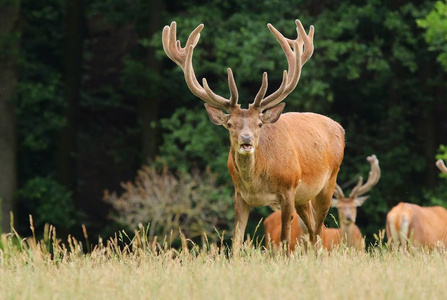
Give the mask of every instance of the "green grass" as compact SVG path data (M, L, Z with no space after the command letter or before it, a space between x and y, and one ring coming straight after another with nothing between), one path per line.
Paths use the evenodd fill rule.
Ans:
M56 239L54 228L47 227L43 239L36 243L34 237L24 240L15 234L2 235L0 257L0 299L447 299L447 252L443 249L430 252L416 249L408 251L389 251L380 241L367 252L362 253L343 247L329 254L323 251L318 253L299 251L293 253L290 257L247 243L238 256L228 255L229 251L225 246L207 243L203 246L195 245L183 238L184 247L189 244L188 250L171 249L167 244L145 241L144 227L125 245L120 244L120 235L105 242L99 241L100 246L96 246L90 253L85 254L81 243L72 238L65 244Z

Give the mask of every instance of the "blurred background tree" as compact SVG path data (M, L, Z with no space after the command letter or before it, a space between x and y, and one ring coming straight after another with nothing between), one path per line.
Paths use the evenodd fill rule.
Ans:
M286 100L286 111L311 111L327 115L340 122L346 131L346 151L338 182L342 185L356 182L358 176L366 177L369 170L366 157L374 153L380 160L382 179L359 211L358 225L368 237L384 227L385 213L401 200L426 205L447 203L446 183L435 166L435 155L441 153L447 137L446 106L446 2L418 1L327 1L291 0L286 5L280 0L242 1L177 1L109 0L103 1L21 0L19 12L13 0L0 0L1 5L13 5L16 9L6 14L16 26L2 31L0 62L18 66L18 74L13 67L0 69L1 87L11 87L15 93L0 93L0 105L8 105L8 110L0 109L1 134L0 147L9 147L9 152L0 152L0 185L12 191L0 190L4 219L14 207L4 205L16 202L16 228L27 231L28 214L33 214L37 224L60 222L62 215L67 219L60 226L67 230L80 230L80 222L85 223L92 234L106 235L120 228L110 203L103 201L103 190L108 189L126 195L119 182L133 181L142 165L166 166L179 181L196 169L203 173L208 168L216 176L215 185L222 195L220 204L213 195L210 205L231 211L231 179L225 167L229 144L226 130L209 123L201 100L194 97L186 87L181 70L166 57L161 46L161 29L173 20L177 20L179 40L185 41L189 33L200 23L206 24L195 52L194 65L198 77L206 77L217 94L228 95L226 68L232 66L243 106L251 102L260 85L263 71L269 72L269 91L278 88L286 61L281 49L266 27L269 22L290 37L295 35L294 19L299 18L307 29L312 23L316 30L314 55L303 69L299 86ZM248 231L252 233L259 220L269 214L268 207L253 210ZM18 175L17 194L12 197L15 186L15 169ZM6 165L14 162L17 155L17 168ZM198 191L207 191L204 187L196 186Z
M0 0L0 104L0 214L0 232L3 230L9 230L10 218L10 211L14 211L16 208L14 193L17 187L17 139L15 107L13 101L18 79L17 63L19 58L19 39L20 35L19 20L19 14L20 2L13 0Z
M437 1L434 6L426 16L426 17L417 20L417 24L422 28L426 29L425 36L426 41L429 45L429 50L432 51L440 52L437 58L438 62L440 62L446 71L447 69L447 3L442 1Z

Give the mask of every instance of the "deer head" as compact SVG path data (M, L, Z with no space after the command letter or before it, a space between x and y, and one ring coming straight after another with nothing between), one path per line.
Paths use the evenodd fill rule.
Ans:
M205 107L210 119L214 124L224 126L229 132L232 147L240 154L249 155L254 153L258 144L260 133L264 125L276 122L279 118L285 105L282 101L294 90L298 83L302 67L313 54L313 41L314 29L312 25L307 35L300 21L296 20L297 31L298 37L294 40L286 38L270 24L266 25L282 47L288 62L288 71L283 71L283 79L279 88L269 96L265 96L268 85L268 75L264 72L260 89L254 100L247 109L242 109L238 103L238 92L232 71L228 67L228 83L231 96L227 99L214 93L209 86L206 79L202 78L202 85L197 81L192 62L193 51L199 40L201 30L205 27L202 23L190 35L183 49L180 42L176 38L176 22L172 22L170 26L165 26L163 30L163 46L167 56L183 69L185 80L188 87L194 95L206 102Z
M361 196L371 190L371 188L377 184L380 178L380 171L379 162L376 156L372 154L372 156L367 157L367 161L369 161L371 165L371 170L369 174L367 182L363 185L363 178L359 176L359 180L357 184L350 193L349 197L345 197L341 188L337 183L334 192L335 197L332 201L331 206L338 209L339 216L339 220L341 225L347 225L354 224L356 220L357 207L361 206L364 202L369 196Z

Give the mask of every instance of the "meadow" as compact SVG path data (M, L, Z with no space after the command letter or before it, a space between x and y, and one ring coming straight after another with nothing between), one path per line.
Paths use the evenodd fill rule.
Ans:
M168 239L160 242L146 240L143 228L130 239L123 231L107 241L99 240L94 248L87 251L91 244L78 241L70 236L64 243L57 239L55 229L47 225L43 238L37 241L35 237L21 238L15 233L2 235L0 257L0 299L211 299L425 299L447 299L447 251L443 249L428 251L421 249L410 249L406 251L389 251L381 236L366 253L343 247L330 253L323 251L304 251L300 248L289 257L248 240L238 255L233 255L225 243L215 244L204 241L201 246L183 238L183 247L176 249L169 247Z

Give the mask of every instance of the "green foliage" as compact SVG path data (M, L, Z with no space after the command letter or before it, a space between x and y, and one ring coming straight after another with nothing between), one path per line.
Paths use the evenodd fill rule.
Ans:
M17 32L13 32L6 34L2 33L0 36L0 59L11 59L11 56L17 56L19 53L19 49L17 46L20 40L20 34Z
M436 1L436 2L433 8L427 15L425 18L417 20L417 24L422 28L426 29L425 38L429 46L429 50L433 51L440 52L437 59L441 64L447 72L447 1Z
M99 1L89 1L88 5L88 15L91 17L95 17L99 16L103 18L105 23L112 24L122 25L128 23L130 19L134 21L134 20L142 17L146 11L144 7L148 6L147 1L137 0L103 0Z
M124 59L124 64L122 82L123 88L126 93L131 96L139 98L146 98L150 95L156 94L160 87L163 82L160 74L157 73L153 70L147 67L147 65L140 61L133 59Z
M437 156L436 154L436 158L437 160L441 159L445 161L447 161L447 146L445 145L440 145L439 148ZM441 176L444 178L446 178L446 176ZM442 172L441 174L443 174Z
M21 50L21 56L19 62L20 71L19 81L15 103L18 117L18 130L21 142L20 147L32 152L46 150L55 146L55 136L65 123L61 113L65 104L64 93L64 87L62 81L62 73L63 65L59 65L62 57L61 43L63 46L63 30L60 25L63 15L64 1L54 0L46 0L38 5L33 1L23 1L21 7L26 23L20 44Z
M33 151L47 149L54 144L54 138L57 133L64 125L65 121L60 112L64 106L64 99L61 94L62 87L59 76L54 76L54 78L47 78L47 82L24 82L20 83L17 91L19 100L16 103L17 114L21 122L19 122L19 130L22 134L22 146Z
M55 180L49 177L35 177L27 182L18 192L17 196L27 209L28 214L33 215L35 226L39 227L47 223L49 223L61 229L70 229L75 225L77 225L81 215L76 209L73 200L72 193L65 187L61 185Z
M222 177L226 177L228 183L229 177L226 166L229 148L229 144L228 133L223 127L212 124L209 119L203 106L198 104L198 108L194 110L183 108L177 109L169 119L163 119L160 124L161 128L165 133L163 135L163 143L160 147L161 158L170 167L183 172L191 170L194 166L203 168L207 166Z
M15 7L19 5L20 3L20 1L16 0L0 0L0 6L7 7Z

